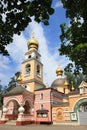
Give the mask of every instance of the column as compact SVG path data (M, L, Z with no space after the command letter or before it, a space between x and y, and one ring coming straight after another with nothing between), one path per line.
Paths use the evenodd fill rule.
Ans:
M24 109L23 105L20 105L19 109L18 110L19 112L17 121L24 121L24 113L25 109Z

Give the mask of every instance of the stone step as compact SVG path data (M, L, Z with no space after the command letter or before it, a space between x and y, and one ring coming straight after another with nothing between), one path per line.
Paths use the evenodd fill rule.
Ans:
M16 120L10 120L5 123L7 125L16 125Z
M53 122L54 125L67 125L74 126L78 126L80 124L77 122Z

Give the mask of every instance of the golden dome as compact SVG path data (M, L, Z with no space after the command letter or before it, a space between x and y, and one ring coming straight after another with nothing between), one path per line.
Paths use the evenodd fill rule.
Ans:
M71 85L71 90L74 91L75 89L73 85L73 81L71 81L72 87Z
M21 74L17 79L18 82L21 82L22 80Z
M58 67L56 71L57 76L60 75L62 76L63 71L61 67Z
M65 80L64 87L67 88L68 88L69 84L67 80Z
M27 45L28 43L28 49L34 48L34 49L38 50L39 44L39 43L34 37L33 35L32 38L28 41Z

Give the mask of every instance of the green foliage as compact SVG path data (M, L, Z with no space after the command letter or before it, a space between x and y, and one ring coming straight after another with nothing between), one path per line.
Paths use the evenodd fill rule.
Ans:
M0 83L0 109L2 107L3 101L3 93L2 89L3 87Z
M19 77L20 73L21 72L16 72L14 76L9 79L11 79L9 83L8 82L8 86L6 90L6 91L10 91L12 89L17 86L17 78Z
M15 79L15 77L12 77L8 85L7 90L8 91L9 91L13 88L16 87L17 83Z
M63 6L66 10L66 17L70 18L70 26L67 27L66 23L64 23L60 25L61 29L61 33L60 37L61 41L61 46L59 50L60 51L60 55L64 55L68 57L69 57L69 59L75 63L75 68L74 73L77 74L81 71L85 74L87 75L87 59L86 61L87 53L87 1L85 0L71 0L73 1L67 0L61 0L63 4ZM73 68L73 64L69 64L68 63L67 68L71 66L71 68Z
M71 90L72 84L74 88L77 89L78 89L78 87L82 81L83 81L87 82L87 75L82 75L84 74L80 72L79 74L78 72L78 75L73 74L69 69L65 68L65 74L67 77L67 79L69 83L70 88Z
M51 8L52 0L1 0L0 3L0 53L4 55L9 55L7 49L6 51L6 46L10 43L11 43L13 39L13 35L16 34L20 35L21 31L23 31L32 20L31 17L34 16L34 20L39 23L39 22L43 22L46 26L47 25L49 24L48 19L49 21L49 16L53 14L55 9Z

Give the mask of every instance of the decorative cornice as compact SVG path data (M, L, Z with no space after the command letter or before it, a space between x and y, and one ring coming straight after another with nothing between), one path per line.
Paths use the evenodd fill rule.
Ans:
M26 52L25 55L31 54L33 52L37 53L40 57L41 57L41 56L37 50L33 50Z
M38 83L41 85L45 86L43 82L42 84L42 82L35 79L29 79L31 80L22 81L22 84L29 83L33 82Z
M33 57L29 59L25 59L22 63L22 64L27 62L30 61L34 60L38 62L43 66L43 64L37 59Z

